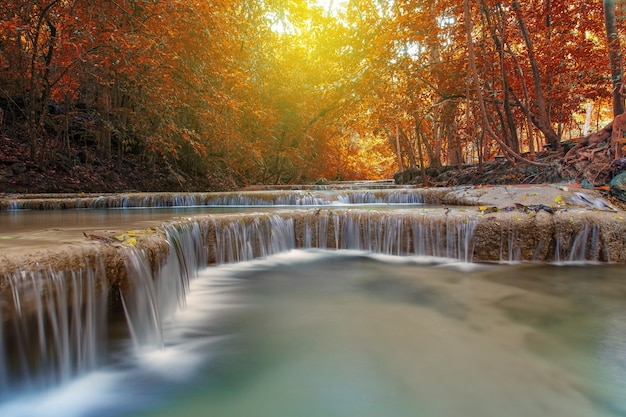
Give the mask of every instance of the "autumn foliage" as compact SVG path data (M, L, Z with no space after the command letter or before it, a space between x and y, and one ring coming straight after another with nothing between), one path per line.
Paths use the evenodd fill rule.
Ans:
M531 158L548 145L554 150L564 140L577 138L600 128L611 119L612 88L602 1L397 0L393 1L363 0L320 2L309 0L230 1L157 0L4 0L0 5L0 100L3 131L27 141L32 162L42 167L52 163L61 155L72 156L78 144L89 144L98 158L116 162L120 172L125 154L140 155L146 163L162 167L174 175L213 176L227 173L243 183L288 183L329 179L384 179L405 168L480 163L501 154ZM474 52L475 72L470 68L469 49ZM617 24L620 31L623 21L618 6Z

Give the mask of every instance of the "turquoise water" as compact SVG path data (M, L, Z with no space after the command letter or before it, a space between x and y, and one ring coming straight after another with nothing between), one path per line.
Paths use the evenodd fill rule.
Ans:
M108 365L64 387L0 404L0 416L145 416L294 417L507 416L621 416L626 414L626 288L624 265L485 265L458 263L432 258L378 256L349 251L335 252L297 250L258 261L207 268L192 282L186 305L164 324L164 349L135 348L129 340L117 340Z

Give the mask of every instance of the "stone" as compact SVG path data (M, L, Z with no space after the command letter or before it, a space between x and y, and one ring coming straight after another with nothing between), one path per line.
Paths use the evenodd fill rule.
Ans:
M622 157L613 161L611 165L611 169L614 173L618 173L622 171L626 171L626 157Z
M586 189L590 190L594 188L594 186L589 180L585 178L580 183L581 186L585 189Z
M610 186L611 194L617 198L621 200L626 202L626 172L622 172L614 177L610 182Z

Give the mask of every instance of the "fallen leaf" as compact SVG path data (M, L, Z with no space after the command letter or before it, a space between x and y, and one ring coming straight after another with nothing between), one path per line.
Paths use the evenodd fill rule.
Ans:
M498 208L493 206L479 206L479 211L480 209L481 213L493 213L498 211Z
M101 242L106 243L115 243L115 240L109 237L96 235L92 234L88 234L84 232L83 231L83 235L87 238L92 240Z

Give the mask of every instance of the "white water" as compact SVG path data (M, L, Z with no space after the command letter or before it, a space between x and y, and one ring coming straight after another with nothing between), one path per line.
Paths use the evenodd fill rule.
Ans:
M33 319L15 322L11 340L0 330L0 416L110 416L147 410L149 416L162 404L175 415L194 407L215 409L218 415L281 415L286 409L299 417L314 409L320 415L375 415L387 408L391 415L456 415L465 408L461 403L446 409L448 390L462 397L467 387L439 374L458 371L445 368L447 360L466 355L452 348L477 349L468 356L487 367L489 357L476 356L483 350L517 372L524 372L515 355L531 360L527 351L516 345L510 356L498 350L512 348L501 341L512 321L485 342L470 329L435 321L442 331L459 335L453 340L443 339L445 348L430 341L424 354L438 366L428 365L401 345L406 342L419 351L423 339L439 340L438 330L429 328L432 317L417 318L422 334L406 339L416 323L390 320L389 327L398 338L399 362L389 362L388 379L377 379L378 370L369 368L369 355L386 364L386 346L359 357L362 344L377 346L378 333L359 335L361 343L343 345L310 360L305 348L318 342L305 334L298 335L304 342L294 353L281 344L276 351L301 358L275 369L277 380L262 373L259 386L235 363L223 359L224 349L248 349L247 344L237 344L240 337L264 341L253 326L238 325L237 320L256 321L253 311L277 317L305 318L288 326L294 329L306 324L309 312L298 309L256 310L256 300L267 296L266 289L250 298L247 286L260 273L271 285L267 270L293 268L311 269L313 275L296 281L315 295L329 287L330 298L309 299L297 288L295 298L330 325L337 319L318 310L317 304L331 308L353 298L354 272L342 269L343 258L349 260L356 250L384 254L382 263L358 272L362 277L388 277L395 282L395 274L408 264L417 264L421 275L464 283L452 291L457 297L460 290L481 300L485 284L468 279L485 269L472 263L474 220L452 216L423 216L415 213L336 210L313 218L304 216L302 233L296 234L296 217L266 214L225 221L216 216L196 222L183 222L168 230L171 252L165 265L154 276L140 251L129 251L127 266L134 278L134 290L124 294L130 339L108 338L104 333L102 292L94 291L101 276L95 267L69 273L45 272L40 276L18 273L11 279L17 312L24 293L36 296L37 313ZM564 415L579 415L565 406L566 401L591 411L586 416L620 415L609 410L625 411L622 398L612 391L626 387L620 377L603 370L603 377L610 374L609 383L585 372L547 369L535 362L536 373L526 377L540 379L535 395ZM599 317L592 330L612 334L602 339L603 355L609 359L607 369L625 368L620 358L625 349L616 327L623 314L613 299L608 300L617 312L607 319L603 311L592 313ZM594 258L598 242L597 231L590 225L574 236L563 237L557 248L557 261ZM243 401L245 413L233 403L222 397L211 365L216 360L218 374L243 373L241 383L252 388ZM503 401L519 402L519 398L486 382L484 397L467 415L490 416L488 397L500 395ZM402 400L388 390L399 379L423 393L427 414L420 414L411 396ZM538 392L553 383L587 387L583 391L565 389L573 398L557 398L555 406ZM388 313L362 300L351 314L374 323ZM280 393L297 383L304 372L316 375L304 391L293 393L299 400L285 402ZM359 321L346 321L346 327L330 326L331 335L319 334L322 346L345 332L364 331ZM460 303L434 299L435 309L446 317L461 315ZM419 376L424 365L437 381L438 390L399 371L404 369ZM380 296L402 301L406 295L385 284L372 290ZM584 349L570 353L587 365L602 363L595 352ZM451 361L463 369L458 378L478 378L481 370L468 363ZM534 390L533 385L518 385L512 373L505 373L503 385L512 390ZM336 388L323 394L319 410L305 391L325 389L325 384ZM334 254L292 250L297 247L344 249ZM485 322L470 323L481 328L504 318L489 312ZM278 306L291 303L278 288L278 294L269 296ZM209 251L213 262L232 265L203 269L198 280L195 275L209 260ZM265 395L277 405L267 411L258 411ZM331 374L334 367L356 375L345 380ZM514 313L536 319L535 311L525 311L513 302ZM357 359L341 361L345 349L357 352ZM507 277L519 274L519 269L495 269ZM254 362L266 352L261 349L243 359ZM422 304L422 294L409 289L408 297ZM553 270L547 270L535 278L551 282ZM555 381L543 382L544 372L559 374ZM509 243L508 260L517 260L514 245ZM526 328L510 335L516 340L526 338ZM352 402L347 409L332 404L347 398ZM89 307L72 311L65 307L71 302ZM581 396L591 401L592 407L573 400ZM202 402L205 388L213 395L208 403ZM335 294L335 281L349 289ZM524 301L541 305L545 300L540 297ZM605 274L599 265L589 275ZM606 302L600 295L593 301L602 306ZM608 293L619 287L597 287ZM465 346L466 338L475 341L475 346ZM338 260L330 271L324 264ZM520 403L520 416L529 410ZM292 282L283 278L279 280L288 287ZM367 401L370 396L380 402L373 404ZM320 362L328 352L329 363ZM483 315L480 304L476 313ZM359 408L368 404L370 411ZM181 396L167 394L173 390Z
M626 412L626 359L624 291L618 266L596 266L476 265L432 257L375 255L357 251L294 250L257 260L202 269L189 283L184 305L162 318L162 346L119 344L100 368L49 391L13 398L0 404L0 416L56 416L195 416L202 415L267 417L281 415L314 416L466 416L470 417L546 415L576 417L620 416Z
M139 193L96 196L75 195L71 198L56 199L53 195L42 195L13 200L0 207L0 210L22 210L26 209L43 210L56 210L68 208L88 209L178 207L224 206L235 207L258 206L264 207L271 206L318 206L356 204L378 204L409 205L424 204L424 199L420 189L406 189L396 190L392 189L370 190L342 190L291 190L287 191L275 190L220 193L153 193L145 194Z
M86 265L84 269L68 272L45 271L34 273L15 273L8 279L13 295L12 304L15 312L10 322L4 324L11 332L11 337L0 327L0 372L0 401L22 391L31 392L38 391L60 384L66 384L78 376L94 369L99 365L106 351L104 330L106 326L107 289L103 285L103 276L100 265L93 267ZM34 314L22 312L22 305L27 303L35 306ZM68 305L78 305L82 308L68 309Z

